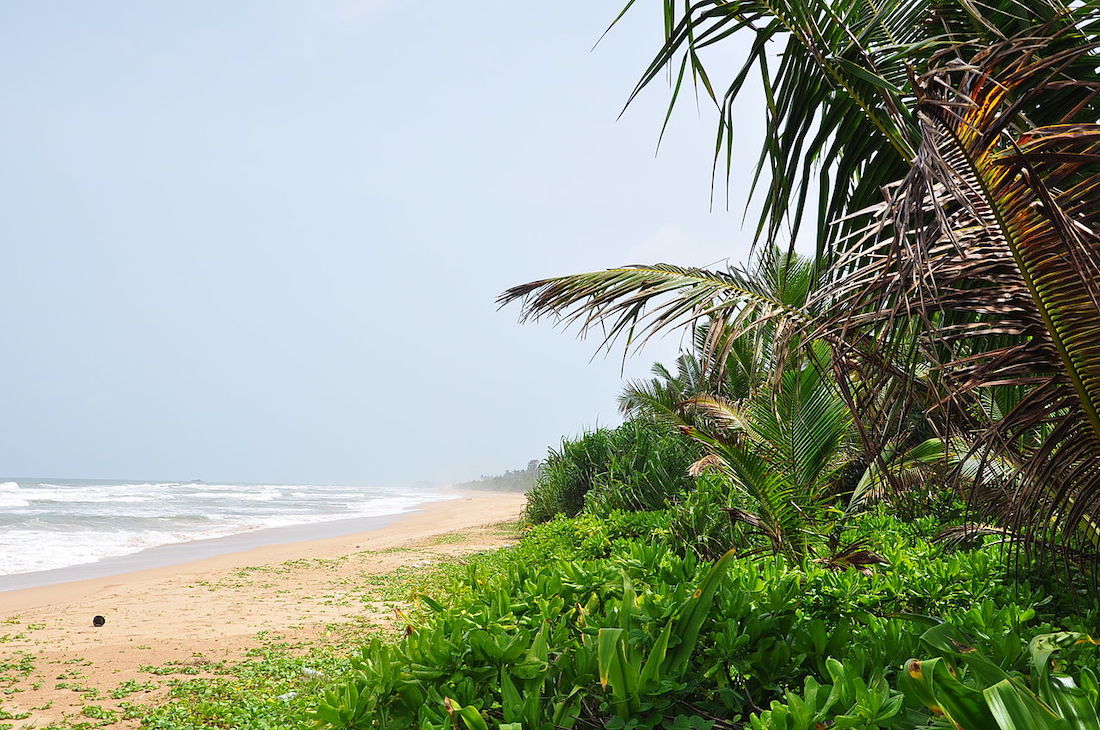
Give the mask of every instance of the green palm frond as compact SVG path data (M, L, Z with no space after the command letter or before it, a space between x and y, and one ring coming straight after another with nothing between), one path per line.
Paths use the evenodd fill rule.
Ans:
M945 474L948 468L956 464L957 460L949 452L943 440L937 437L920 442L908 449L901 448L898 444L891 445L882 451L877 459L873 459L859 479L850 497L847 510L855 511L867 503L884 497L893 492L911 489L920 485L930 478Z
M803 324L807 319L805 313L787 305L739 270L714 271L663 264L634 266L540 280L510 288L497 299L501 306L522 299L521 322L552 315L565 325L578 325L582 336L598 325L603 335L601 347L608 348L622 337L628 347L640 345L657 333L694 324L705 318L722 320L727 327L753 328L772 318L784 317Z
M716 271L663 264L625 267L540 280L510 288L497 299L499 306L521 301L521 322L549 316L566 326L576 325L583 337L596 327L602 334L601 349L608 349L622 339L628 348L641 346L653 335L682 327L693 327L694 355L702 362L701 377L733 378L732 386L744 388L746 395L761 372L783 359L791 341L814 321L806 306L822 278L822 270L812 261L771 248L763 251L753 268Z
M780 552L797 559L808 551L808 536L814 533L823 506L834 497L837 475L853 459L854 426L851 415L823 369L817 363L807 362L802 368L788 368L776 387L759 390L753 397L736 404L711 396L694 399L693 406L706 412L706 424L683 429L687 434L705 447L714 458L705 465L724 473L744 499L739 502L752 514Z
M1080 45L1094 34L1091 2L1067 4L1057 0L993 0L980 4L962 0L704 0L686 3L664 0L665 42L635 87L631 100L671 69L674 80L665 125L689 80L718 110L715 171L724 159L728 173L733 155L734 112L755 76L765 90L767 134L759 154L753 186L765 185L758 231L772 244L788 238L792 247L815 191L818 202L815 233L820 258L866 219L850 219L839 227L830 224L879 201L882 187L904 176L920 145L920 125L913 108L917 93L910 80L930 66L945 48L966 58L988 45L1040 24L1079 31L1062 37L1066 46ZM1093 105L1093 100L1076 88L1049 89L1041 103L1028 104L1023 113L1035 124L1049 124L1057 110ZM725 82L711 75L703 58L733 35L753 39L737 70ZM1076 79L1095 78L1095 68L1083 63L1064 72Z
M743 432L750 428L750 422L742 405L718 395L701 394L683 403L685 410L701 415L713 424L715 428L722 431L727 439L732 435Z
M690 423L683 417L682 408L685 401L701 386L699 374L699 363L693 358L687 355L681 355L677 360L677 371L674 376L663 364L657 363L652 367L653 377L647 380L633 380L627 382L619 399L620 410L626 417L650 417L675 426L686 425Z

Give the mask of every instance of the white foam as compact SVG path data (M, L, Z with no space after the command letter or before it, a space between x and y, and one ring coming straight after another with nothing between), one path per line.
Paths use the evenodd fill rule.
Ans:
M0 576L83 564L136 552L150 547L239 534L269 528L321 523L336 520L401 514L421 503L453 498L453 496L404 490L307 485L215 485L180 483L114 484L29 484L23 487L13 482L0 483L0 508L10 517L20 517L0 531ZM160 506L170 500L170 509Z
M187 496L201 498L252 501L272 501L281 497L281 493L277 491L263 492L255 494L249 494L242 491L238 493L222 492L197 492Z

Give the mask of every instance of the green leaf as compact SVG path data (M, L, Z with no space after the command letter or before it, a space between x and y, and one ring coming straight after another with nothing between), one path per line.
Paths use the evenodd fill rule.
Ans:
M489 730L488 724L477 709L473 706L459 707L457 702L448 697L444 699L443 704L448 713L452 718L457 717L461 719L467 730Z
M1008 680L1004 680L984 690L984 695L990 710L1001 730L1065 730L1066 726L1064 722L1031 694Z
M997 727L995 718L987 705L985 696L979 691L964 685L952 675L944 659L938 657L921 661L912 659L905 665L910 682L906 685L920 701L935 712L941 712L959 727L969 730L991 730Z
M669 619L651 650L639 676L639 684L643 691L650 691L653 687L661 682L662 676L661 670L666 658L667 650L673 627L674 619Z
M702 626L709 613L714 596L730 565L735 558L735 550L730 550L719 559L709 570L689 604L688 612L681 621L677 632L680 642L675 648L669 667L669 673L676 675L684 670L694 650Z

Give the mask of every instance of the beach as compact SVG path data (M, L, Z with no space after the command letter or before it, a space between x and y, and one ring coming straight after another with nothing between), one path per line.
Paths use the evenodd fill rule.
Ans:
M385 519L368 530L328 536L350 526L310 525L308 529L275 534L286 539L178 563L169 554L193 555L196 547L185 544L152 550L151 566L110 575L0 592L0 680L5 690L2 709L15 716L29 711L30 717L15 721L15 728L40 727L74 717L93 699L106 707L120 699L111 697L124 682L144 688L125 697L128 702L151 702L163 695L165 683L147 668L177 666L191 676L208 666L239 659L273 635L296 641L322 641L325 634L350 630L392 630L396 605L379 591L379 577L418 570L474 552L503 546L514 540L514 526L506 525L518 517L525 499L520 493L468 493L451 500L423 504L417 511ZM128 567L141 567L141 553L129 558ZM119 720L117 727L138 727L139 721ZM104 616L104 626L93 627L94 616Z

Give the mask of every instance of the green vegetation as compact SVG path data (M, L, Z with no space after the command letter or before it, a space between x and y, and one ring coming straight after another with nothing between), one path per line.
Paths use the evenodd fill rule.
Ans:
M743 558L733 551L712 564L671 549L665 537L671 515L663 512L558 519L530 530L521 544L449 569L447 578L421 599L422 613L410 623L408 637L398 642L372 641L353 659L354 673L337 686L327 688L317 714L332 727L452 728L455 716L464 728L645 727L724 728L818 727L907 728L934 726L924 687L910 676L914 656L960 668L962 686L977 687L994 672L1019 695L1035 681L1034 646L1066 651L1054 685L1069 692L1068 676L1077 676L1096 706L1095 682L1090 673L1100 668L1096 649L1078 633L1071 640L1055 631L1086 631L1100 616L1095 608L1077 608L1056 586L1020 579L1005 554L990 546L954 553L928 539L940 526L930 517L907 523L876 510L854 519L841 538L874 548L888 563L867 574L818 558L792 563L780 556Z
M317 727L309 716L317 697L330 682L350 671L348 656L353 638L339 634L316 646L301 647L273 635L239 664L204 668L203 676L174 675L166 703L142 713L143 727L159 730L197 730L201 728L237 728L251 730L281 728L300 730ZM172 673L151 669L154 674Z
M354 658L354 672L317 704L317 718L327 727L505 730L687 728L815 730L822 728L1099 728L1096 642L1087 633L1100 617L1094 595L1100 509L1100 246L1096 40L1100 7L1093 3L809 1L664 3L665 42L634 93L671 69L673 110L687 76L719 107L718 153L732 153L732 108L756 68L766 89L769 128L756 173L765 193L756 262L742 270L710 271L657 263L547 279L511 288L500 302L522 301L524 319L550 316L634 345L663 330L689 327L691 347L670 367L657 364L652 380L629 383L622 397L624 426L589 433L551 452L527 503L529 530L518 548L485 557L426 594L400 642L372 641ZM748 59L720 97L702 56L734 35L752 36ZM812 193L819 199L814 260L794 255L793 243Z
M552 450L545 461L534 488L529 492L525 516L531 522L544 522L557 515L576 516L588 504L599 505L599 509L656 509L664 506L668 500L691 484L688 469L698 456L698 450L668 426L654 420L634 419L615 429L602 428L585 434L577 440L563 440L560 450Z
M991 3L800 0L735 4L714 0L681 6L665 0L665 44L639 86L645 86L672 64L674 104L687 71L720 107L719 152L731 142L729 118L748 76L757 66L767 93L769 126L757 173L770 179L758 236L769 245L784 243L793 258L793 239L811 193L820 194L813 285L800 304L774 285L775 253L760 249L756 268L715 271L664 264L624 267L530 282L504 292L500 303L522 301L524 319L546 316L600 330L607 348L620 337L636 344L661 331L708 323L703 371L719 384L733 343L767 326L765 371L779 377L791 357L825 346L830 375L858 430L865 461L879 465L925 444L951 465L938 479L946 490L982 493L970 506L1016 545L1057 558L1096 562L1100 516L1100 281L1100 185L1096 39L1100 8L1093 2L995 0ZM749 58L720 99L700 55L737 34L753 37ZM892 491L909 481L882 469ZM770 42L783 43L778 69L774 64ZM775 530L785 516L760 514ZM788 534L785 549L801 550Z
M520 470L510 470L498 475L484 476L472 481L456 484L456 488L484 491L501 491L528 492L534 485L539 473L539 466L540 462L536 459L529 462L527 468Z
M657 263L537 281L506 291L500 302L522 301L524 319L548 315L636 343L664 329L692 327L691 347L671 368L655 365L653 380L629 384L622 398L626 424L588 434L551 453L528 503L527 520L546 523L485 572L476 565L431 597L400 643L371 642L355 661L355 674L318 703L317 718L329 726L546 730L554 728L1098 728L1095 642L1085 633L1098 617L1089 597L1100 516L1100 224L1098 220L1095 29L1100 16L1094 3L847 3L813 0L733 4L712 0L681 6L665 1L665 44L638 89L672 68L674 105L688 73L721 109L718 152L730 145L732 105L756 65L767 91L769 127L757 175L771 174L758 233L766 243L753 268L716 272ZM735 34L756 36L747 62L720 100L700 54ZM772 248L793 219L792 238L814 186L821 202L814 261ZM648 535L612 535L643 513ZM1071 568L1061 575L1038 567L1053 556ZM786 44L777 70L770 41Z

